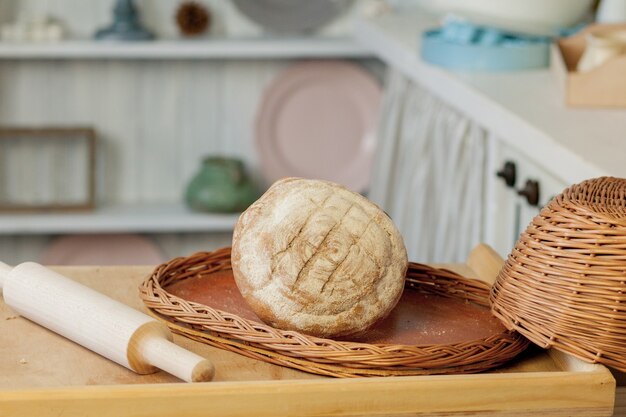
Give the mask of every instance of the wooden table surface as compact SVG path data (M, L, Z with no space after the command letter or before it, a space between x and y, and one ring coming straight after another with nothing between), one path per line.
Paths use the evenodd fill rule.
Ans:
M47 392L50 388L64 390L68 387L103 386L174 383L168 387L184 386L179 380L163 372L141 376L101 357L17 315L0 300L0 329L3 335L0 345L0 415L3 415L3 393L18 392L28 398L28 392ZM261 362L215 348L175 335L175 342L212 360L216 368L216 381L259 381L282 380L293 380L339 381ZM151 267L138 266L126 267L59 267L54 269L111 297L140 310L145 310L138 296L137 286L152 271ZM533 349L506 367L496 370L491 374L506 374L512 376L510 382L523 384L538 375L563 374L563 365L542 350ZM404 377L400 378L372 378L371 383L383 384L387 381L403 381L420 387L423 382L434 381L433 377ZM436 383L453 384L457 381L480 381L488 379L484 375L439 376ZM467 265L446 265L451 269L467 276L477 276ZM516 415L510 409L499 414L491 408L484 415ZM595 411L585 412L580 415L608 415L600 406ZM459 413L465 415L482 415L483 411L467 410ZM595 372L602 376L602 369L587 365ZM331 415L353 415L344 410ZM575 397L565 397L561 401L575 401ZM225 387L213 382L208 387ZM8 410L14 410L15 402L10 403ZM536 411L530 412L519 415L537 415ZM559 388L554 386L555 395L559 396ZM443 415L457 414L446 411ZM555 384L562 380L555 377ZM406 415L397 411L394 415ZM144 415L144 413L128 414L129 415ZM350 382L343 380L347 384L355 384ZM199 387L204 384L192 384Z
M0 324L3 334L13 336L4 339L0 347L0 389L9 389L74 385L78 386L87 385L164 383L181 382L164 371L149 375L138 375L104 358L17 315L4 303L0 301ZM178 335L173 335L176 343L211 359L216 367L216 381L232 381L286 379L312 379L321 377L290 369L272 365L199 343ZM146 311L138 295L138 286L151 271L152 267L63 267L54 269L111 297L140 310Z

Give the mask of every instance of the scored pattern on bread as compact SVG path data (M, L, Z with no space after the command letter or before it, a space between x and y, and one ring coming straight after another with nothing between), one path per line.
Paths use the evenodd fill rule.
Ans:
M302 311L338 313L365 295L384 273L389 256L386 260L369 252L359 241L379 241L387 253L389 249L388 234L385 230L378 226L371 227L375 217L370 217L363 209L342 198L329 193L324 206L315 205L310 209L310 213L302 227L296 232L285 250L280 251L272 257L272 275L285 283L283 290L290 290L293 297L301 298L303 305ZM330 296L312 304L306 302L320 295L325 295L325 289ZM331 296L335 293L342 298L335 299ZM358 274L358 281L354 279Z
M400 234L386 214L364 197L335 184L323 181L294 179L285 179L277 183L242 215L237 225L233 241L233 269L237 283L245 299L262 319L270 324L281 328L298 330L311 334L323 336L347 335L362 332L389 313L401 295L407 263L406 253Z

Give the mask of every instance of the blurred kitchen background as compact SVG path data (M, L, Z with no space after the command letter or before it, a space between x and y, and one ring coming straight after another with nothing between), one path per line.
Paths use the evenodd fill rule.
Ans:
M391 216L404 236L410 259L422 262L462 262L474 245L485 241L505 257L526 225L544 204L569 184L600 175L626 176L626 0L472 0L387 0L186 0L0 0L0 259L10 264L32 259L50 264L154 264L179 256L229 245L237 215L279 177L294 176L329 179L368 196Z

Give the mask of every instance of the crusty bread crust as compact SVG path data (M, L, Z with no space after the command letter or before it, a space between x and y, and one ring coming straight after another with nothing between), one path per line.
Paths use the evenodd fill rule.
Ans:
M377 206L364 197L341 186L327 181L287 178L277 182L258 200L241 215L235 228L233 239L232 262L234 277L243 296L258 316L265 322L277 328L295 330L321 337L335 337L361 333L389 314L401 297L408 261L402 237L388 216Z

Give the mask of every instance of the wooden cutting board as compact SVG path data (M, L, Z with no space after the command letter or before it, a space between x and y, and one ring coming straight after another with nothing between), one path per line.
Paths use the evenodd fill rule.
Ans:
M144 376L138 375L14 314L0 298L0 416L173 416L321 416L408 415L571 416L611 416L615 394L615 380L604 366L587 364L563 354L533 348L508 366L486 374L352 379L335 379L313 375L251 359L176 336L175 341L185 347L211 359L216 367L216 382L193 384L186 384L162 372ZM143 310L136 288L151 271L151 267L132 266L128 267L58 267L57 271L124 303ZM470 277L481 275L489 282L497 271L492 252L482 247L470 259L473 269L466 265L444 265L450 269Z

